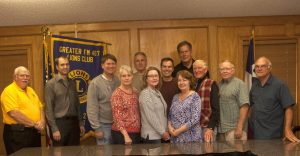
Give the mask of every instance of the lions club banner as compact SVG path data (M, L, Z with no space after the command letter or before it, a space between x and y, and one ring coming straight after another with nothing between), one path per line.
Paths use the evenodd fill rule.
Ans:
M107 44L102 42L82 39L74 38L52 35L50 39L50 44L51 46L49 50L49 54L45 53L45 72L46 80L51 78L56 72L54 60L58 57L63 55L68 57L70 66L69 78L74 80L76 84L76 88L78 93L81 105L80 108L82 112L84 121L85 129L86 127L86 132L92 130L88 121L86 112L87 94L88 86L91 80L102 72L102 70L100 67L102 55L107 52L106 51Z

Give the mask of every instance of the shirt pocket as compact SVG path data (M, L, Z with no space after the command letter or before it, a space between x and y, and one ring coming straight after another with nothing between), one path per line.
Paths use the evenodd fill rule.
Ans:
M275 98L273 97L267 97L262 100L263 103L261 105L262 110L267 110L265 111L270 112L274 110L276 106L276 102L277 103Z

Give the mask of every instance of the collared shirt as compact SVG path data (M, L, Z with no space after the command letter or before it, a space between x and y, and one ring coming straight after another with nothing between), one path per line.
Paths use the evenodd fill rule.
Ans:
M1 95L1 104L3 115L3 122L6 124L17 124L17 121L16 121L8 115L8 111L9 112L13 110L17 110L21 112L24 115L31 120L35 122L41 120L41 110L43 107L37 95L34 90L30 87L26 87L25 91L19 87L15 82L14 82L5 88Z
M82 125L82 116L80 110L80 104L78 96L76 90L75 82L68 78L67 79L63 79L63 77L59 75L55 75L55 77L48 81L45 87L45 114L52 131L54 132L58 130L57 127L55 120L58 118L67 117L78 117L78 118Z
M258 79L254 79L250 94L250 103L251 109L250 124L252 129L254 133L254 139L266 139L281 138L283 134L284 118L284 109L291 106L295 104L295 102L286 84L272 75L271 74L264 86L263 87Z
M184 66L182 62L181 62L174 67L174 70L172 74L173 77L176 77L177 73L182 70L186 70L190 72L192 75L193 73L193 64L195 61L196 60L192 59L192 64L190 68L188 68L185 66Z
M218 130L219 133L224 133L228 131L236 128L239 119L240 107L245 104L249 104L249 97L248 90L245 83L241 80L235 77L233 77L227 81L223 80L221 80L219 84L220 94L220 124ZM247 122L245 122L244 125L244 129L246 128Z

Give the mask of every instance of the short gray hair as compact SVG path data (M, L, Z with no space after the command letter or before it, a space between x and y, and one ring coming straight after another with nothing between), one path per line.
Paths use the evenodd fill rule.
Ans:
M228 60L226 60L222 61L219 65L219 69L220 68L222 64L226 62L230 64L231 64L232 68L235 69L235 66L232 61Z
M15 68L14 72L14 76L18 74L21 70L24 70L30 73L28 69L27 68L23 66L18 66L20 67Z
M272 63L271 63L270 59L266 58L268 57L263 56L261 57L259 57L256 61L260 59L262 59L266 61L268 65L268 66L272 67ZM255 61L255 63L256 63L256 62Z
M208 68L208 66L207 62L206 62L203 60L195 60L193 64L193 66L197 64L200 64L205 67Z

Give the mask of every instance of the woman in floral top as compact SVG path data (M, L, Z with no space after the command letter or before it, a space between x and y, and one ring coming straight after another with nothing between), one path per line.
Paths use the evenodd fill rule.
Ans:
M121 66L119 71L120 75L121 84L113 93L111 98L112 112L113 117L112 134L112 140L113 144L135 144L140 143L140 127L141 129L139 108L138 95L137 90L132 87L132 82L133 76L132 69L128 66L124 65Z
M202 132L200 124L201 108L201 101L199 96L196 92L192 90L194 83L193 75L187 71L183 70L178 72L177 76L178 82L178 88L180 89L180 93L175 95L173 99L168 120L168 124L169 132L171 135L171 143L175 143L199 142L202 141Z

